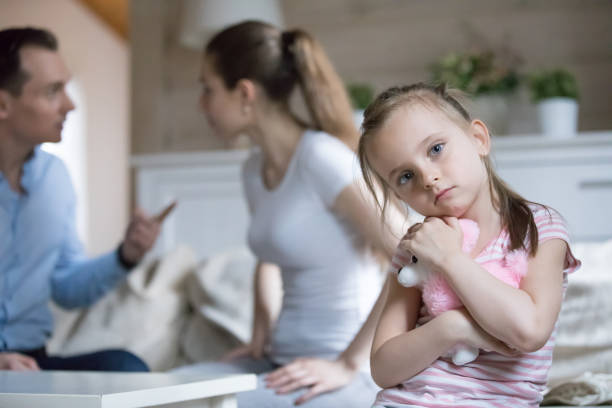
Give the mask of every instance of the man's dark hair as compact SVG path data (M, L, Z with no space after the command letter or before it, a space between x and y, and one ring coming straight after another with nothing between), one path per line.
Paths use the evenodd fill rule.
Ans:
M30 46L35 46L44 48L53 51L57 51L58 44L55 36L48 30L28 27L21 27L19 28L11 28L0 31L0 89L6 90L14 96L19 96L25 83L29 78L29 74L21 68L20 55L20 51L23 47Z

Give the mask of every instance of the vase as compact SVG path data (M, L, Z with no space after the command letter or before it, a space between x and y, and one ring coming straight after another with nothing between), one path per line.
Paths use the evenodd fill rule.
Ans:
M501 95L494 94L490 95L483 95L475 97L473 102L472 117L483 121L487 127L491 135L502 135L507 134L507 132L509 121L509 106L510 104L508 95Z
M562 139L570 138L574 136L577 132L578 102L572 98L558 97L545 99L538 103L538 112L541 132L544 136Z

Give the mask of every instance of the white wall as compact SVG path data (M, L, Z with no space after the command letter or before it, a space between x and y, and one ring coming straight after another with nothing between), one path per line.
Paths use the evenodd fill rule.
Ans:
M84 200L88 203L84 240L89 253L96 254L113 248L122 236L128 219L128 201L129 109L129 50L127 44L91 12L75 0L0 0L0 28L29 25L47 28L57 35L60 45L60 52L81 86L86 107L85 122L85 139L87 181Z

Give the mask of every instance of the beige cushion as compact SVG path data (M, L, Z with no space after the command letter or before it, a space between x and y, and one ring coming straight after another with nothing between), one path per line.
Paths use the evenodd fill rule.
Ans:
M195 256L191 248L179 247L167 254L159 260L149 259L130 272L126 281L91 307L70 313L54 306L54 316L56 320L56 329L48 345L49 352L55 354L69 355L109 348L122 348L133 352L145 360L152 370L164 370L182 363L184 359L180 355L179 340L187 322L188 303L184 293L185 278L196 266Z
M194 310L194 314L191 318L182 341L183 353L189 361L193 362L216 359L230 349L250 340L253 310L253 279L256 260L246 247L241 247L222 252L213 256L197 267L193 274L189 275L187 287L187 296L190 304Z
M569 285L560 315L558 336L548 383L554 385L564 380L577 377L587 371L598 373L612 373L612 303L612 239L604 242L575 244L572 248L575 256L582 261L582 267L569 277Z

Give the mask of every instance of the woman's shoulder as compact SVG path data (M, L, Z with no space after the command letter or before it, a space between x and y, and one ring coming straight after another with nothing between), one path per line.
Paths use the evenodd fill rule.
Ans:
M323 131L313 130L306 130L303 135L298 152L298 166L308 171L317 173L323 171L329 171L333 169L343 172L351 168L356 159L355 153L338 138Z
M301 152L310 156L314 154L317 157L326 158L330 157L333 158L338 155L352 155L354 154L352 150L338 138L326 132L318 130L309 129L304 132L303 139L301 143Z
M344 143L335 137L324 132L308 130L304 134L300 143L296 165L300 176L316 189L327 205L331 206L341 191L355 180L356 170L356 156Z
M319 173L324 172L341 172L352 171L353 164L356 162L356 156L352 150L340 140L334 136L322 131L312 130L306 130L300 143L297 160L299 167L309 172Z
M259 148L253 147L244 162L242 164L242 170L241 168L243 182L248 182L255 179L260 176L261 172L260 173L262 156L261 152Z

